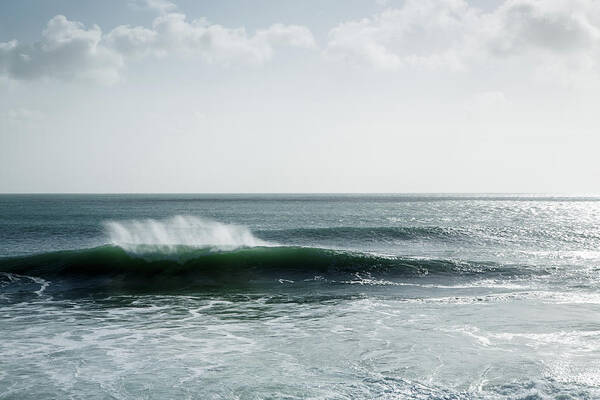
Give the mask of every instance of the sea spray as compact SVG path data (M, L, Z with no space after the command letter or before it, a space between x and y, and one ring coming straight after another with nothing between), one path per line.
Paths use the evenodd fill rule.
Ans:
M111 243L131 252L140 253L159 251L164 252L177 252L181 247L196 248L205 248L217 250L233 250L238 248L264 246L271 246L269 242L256 238L246 226L228 224L192 216L184 216L180 215L161 220L151 219L104 222L104 226Z

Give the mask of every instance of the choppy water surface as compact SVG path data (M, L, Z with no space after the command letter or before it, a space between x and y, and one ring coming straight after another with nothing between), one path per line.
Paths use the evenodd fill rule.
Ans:
M0 398L57 398L358 399L592 399L600 397L600 198L520 196L263 195L9 196L0 197Z

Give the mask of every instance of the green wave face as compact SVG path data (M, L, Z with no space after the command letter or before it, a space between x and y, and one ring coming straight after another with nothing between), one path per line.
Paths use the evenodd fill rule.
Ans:
M497 275L523 273L523 268L502 267L494 264L471 263L448 260L418 259L380 256L362 253L303 247L260 247L246 248L229 251L212 251L208 249L194 249L187 247L179 247L174 251L163 252L155 248L139 249L141 253L130 253L117 246L104 246L90 249L55 252L0 260L0 271L10 273L47 278L80 279L102 278L106 282L135 283L149 287L170 283L183 286L198 285L224 286L228 284L249 284L253 282L273 282L283 279L296 280L311 279L318 275L330 279L342 279L358 273L389 279L415 278L427 275L446 274L453 275L492 274Z

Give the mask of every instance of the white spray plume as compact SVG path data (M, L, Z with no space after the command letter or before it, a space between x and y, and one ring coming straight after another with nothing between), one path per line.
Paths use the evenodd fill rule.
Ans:
M242 247L269 246L268 242L258 239L246 227L237 225L223 223L191 216L176 216L161 220L147 219L143 220L111 221L104 224L111 243L119 246L129 251L147 250L153 248L163 251L175 250L181 246L200 248L207 248L219 250L230 250Z

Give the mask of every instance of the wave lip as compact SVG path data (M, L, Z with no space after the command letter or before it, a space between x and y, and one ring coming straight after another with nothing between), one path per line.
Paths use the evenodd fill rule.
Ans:
M202 248L209 248L215 250L231 250L244 247L269 246L270 243L255 237L248 228L238 225L226 224L206 219L190 216L176 216L162 220L149 219L143 220L113 221L105 222L104 226L111 243L128 251L136 253L167 252L177 252L181 247Z
M426 226L422 227L414 226L407 226L399 227L395 226L385 227L351 227L341 226L339 227L313 228L304 228L288 229L269 231L260 231L256 232L258 236L270 240L284 239L291 240L348 240L371 241L379 241L386 242L398 240L425 240L430 239L447 240L458 238L467 237L466 233L454 228L447 228L435 226Z

